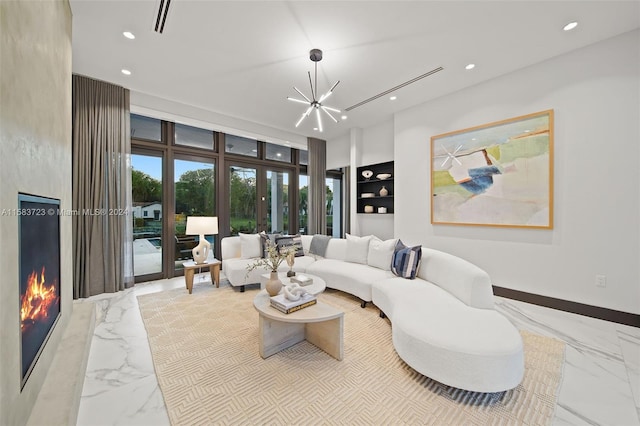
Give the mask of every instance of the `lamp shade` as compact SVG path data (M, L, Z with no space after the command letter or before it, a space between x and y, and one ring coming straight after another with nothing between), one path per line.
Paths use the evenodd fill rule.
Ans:
M213 235L218 234L218 217L194 216L188 216L187 221L185 235Z

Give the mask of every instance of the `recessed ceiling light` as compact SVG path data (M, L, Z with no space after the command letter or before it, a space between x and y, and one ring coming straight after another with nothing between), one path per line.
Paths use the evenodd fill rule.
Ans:
M314 127L313 130L316 131L319 129L316 127Z
M131 39L135 39L135 35L132 33L128 31L124 31L126 32L123 32L123 34L126 38Z
M525 133L527 133L531 131L527 129L528 130L524 130Z
M123 69L121 70L122 74L127 75L131 75L131 71L127 69Z
M577 27L578 23L577 24L576 20L565 25L563 28L564 31L569 31Z
M470 70L474 68L475 68L475 64L471 63L465 66L466 71L467 70Z
M392 96L388 99L392 100L392 101L397 99L397 97L396 96Z
M346 115L342 115L341 118L342 120L346 120L348 117Z
M279 152L277 153L276 154L277 157L281 157L283 155Z
M257 152L257 149L252 149L252 152Z

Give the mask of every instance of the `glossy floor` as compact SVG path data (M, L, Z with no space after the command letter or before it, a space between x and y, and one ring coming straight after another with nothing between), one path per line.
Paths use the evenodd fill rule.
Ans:
M640 425L640 329L497 297L497 309L505 315L519 328L563 340L567 344L563 375L553 425ZM88 298L98 306L95 334L92 342L78 416L78 425L85 426L107 425L170 425L155 375L145 330L138 308L136 295L184 287L183 277L137 285L133 288L114 294L96 296ZM194 285L212 285L206 272L195 276Z

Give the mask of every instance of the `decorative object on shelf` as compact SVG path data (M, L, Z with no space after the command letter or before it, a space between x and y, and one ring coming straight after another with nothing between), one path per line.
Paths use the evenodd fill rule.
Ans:
M314 109L316 112L317 124L319 132L323 131L321 116L320 110L324 111L336 124L338 121L329 111L340 113L341 111L331 107L325 106L322 104L333 92L333 91L339 83L339 80L334 84L328 92L322 95L317 99L318 84L317 83L317 63L322 60L322 51L319 49L312 49L309 53L311 62L312 60L315 65L315 70L314 74L315 80L315 88L313 81L312 83L310 72L308 72L309 79L311 90L311 99L301 92L295 85L294 88L305 100L295 98L287 97L288 100L304 104L308 106L298 121L295 125L296 129L304 119L309 116Z
M271 297L278 294L282 287L282 282L279 280L277 272L279 265L290 256L295 256L296 248L295 246L290 246L279 249L277 245L269 240L267 243L267 256L264 258L258 258L251 264L247 266L247 275L253 270L259 267L271 270L270 278L267 281L265 288Z
M378 209L378 213L382 214L386 214L387 212L387 208L385 207L379 207Z
M388 191L385 186L382 186L382 187L379 192L380 196L384 196L383 197L388 195Z
M289 270L287 273L287 277L292 277L296 275L292 268L293 268L295 261L295 255L296 254L292 253L287 256L286 261L290 269Z
M470 225L549 229L553 228L553 110L547 110L431 137L431 224Z
M218 217L192 216L188 216L187 219L185 235L199 235L199 242L197 246L192 249L193 258L196 264L203 264L208 257L211 246L209 242L205 239L205 235L218 235Z
M364 212L367 213L373 213L374 209L372 205L365 205L364 208Z
M375 197L375 193L362 193L361 196L361 198L371 198Z
M284 287L283 292L287 300L294 301L300 300L302 296L308 293L307 290L302 287L297 283L292 283Z
M384 173L376 175L376 178L380 180L385 180L391 177L392 175L389 173Z
M370 170L365 170L360 174L367 180L368 180L373 176L373 172Z

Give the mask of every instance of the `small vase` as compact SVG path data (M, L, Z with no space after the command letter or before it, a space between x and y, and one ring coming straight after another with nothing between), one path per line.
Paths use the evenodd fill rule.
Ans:
M379 192L380 196L386 196L388 195L388 191L385 186L382 186L382 187Z
M274 296L278 294L282 288L283 285L281 281L278 277L277 271L271 271L270 276L266 283L265 288L269 296Z

